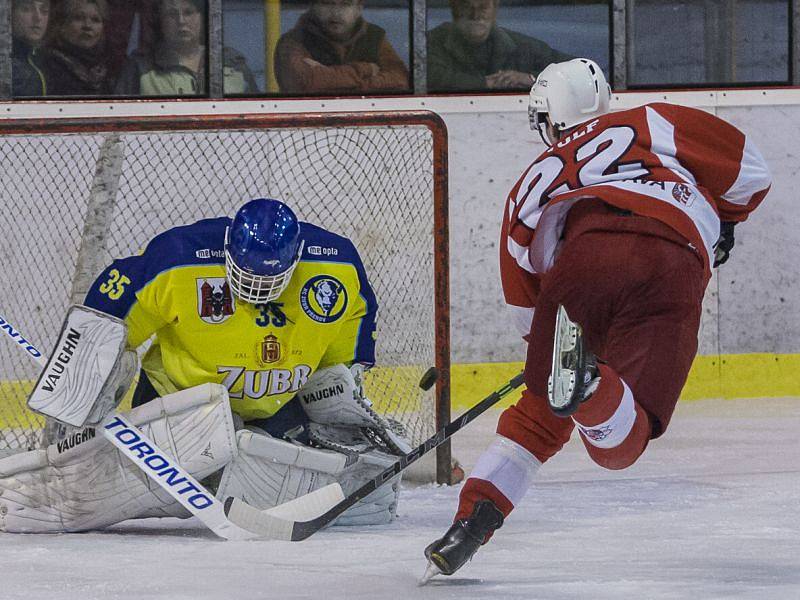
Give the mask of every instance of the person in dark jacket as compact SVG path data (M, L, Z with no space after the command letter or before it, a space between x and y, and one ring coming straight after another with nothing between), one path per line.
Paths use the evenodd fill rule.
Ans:
M428 33L427 49L428 57L428 89L434 91L528 90L539 72L549 64L568 60L572 57L552 48L543 41L497 26L496 22L499 0L450 0L453 22L440 25Z
M295 27L281 37L276 48L275 71L281 92L296 94L323 94L404 91L409 90L409 75L405 65L387 39L383 29L362 19L363 0L313 0L310 8L299 19Z
M44 76L38 64L38 58L39 48L44 38L49 18L50 8L50 0L14 0L12 10L12 94L16 97L44 96L46 92L46 85Z
M51 25L48 31L46 43L41 54L41 68L45 77L48 96L85 96L108 95L111 89L111 83L108 76L105 25L108 15L108 9L105 0L64 0L54 5Z

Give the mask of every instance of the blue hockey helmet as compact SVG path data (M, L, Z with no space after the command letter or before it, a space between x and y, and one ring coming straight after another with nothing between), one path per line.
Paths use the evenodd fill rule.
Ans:
M288 285L302 253L303 246L298 219L289 206L277 200L260 198L249 201L238 210L226 232L225 246L226 274L232 291L241 300L254 304L270 302L278 298Z

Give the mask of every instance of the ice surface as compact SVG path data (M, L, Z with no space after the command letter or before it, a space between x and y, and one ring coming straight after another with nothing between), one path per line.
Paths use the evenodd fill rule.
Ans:
M403 490L397 522L376 528L337 528L317 534L305 542L222 542L190 521L166 520L130 521L104 533L40 536L0 534L0 600L52 600L63 597L87 599L283 599L287 598L405 600L416 598L598 600L724 599L793 600L800 598L800 399L771 400L705 401L681 405L665 437L652 443L642 460L627 471L609 472L592 465L576 438L540 471L542 477L495 537L456 576L438 577L421 589L416 585L425 568L423 547L446 530L456 505L458 488L426 486ZM496 412L470 425L455 437L455 452L468 467L491 438Z

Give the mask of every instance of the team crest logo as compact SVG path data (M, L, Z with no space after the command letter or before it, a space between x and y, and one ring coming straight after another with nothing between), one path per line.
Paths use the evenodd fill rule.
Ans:
M196 278L199 317L205 322L211 324L218 324L223 322L234 314L235 306L234 300L227 278Z
M672 194L674 199L678 202L687 206L691 206L693 199L693 192L687 185L680 183L673 185Z
M260 345L261 349L260 356L262 363L274 363L279 361L281 357L281 346L276 336L272 334L266 335Z
M588 438L594 441L598 442L603 440L611 434L613 430L609 426L605 426L601 428L588 428L580 427L581 432Z
M312 319L320 323L330 323L339 319L345 311L348 303L347 291L342 283L335 278L327 275L319 275L307 281L300 292L300 304L305 313Z

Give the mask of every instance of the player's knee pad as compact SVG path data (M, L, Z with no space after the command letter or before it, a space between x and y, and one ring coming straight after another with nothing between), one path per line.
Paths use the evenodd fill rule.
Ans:
M279 505L337 481L347 495L395 461L395 457L376 451L348 454L328 449L315 448L273 438L261 432L242 430L237 433L238 455L224 470L216 496L222 500L233 495L258 508L264 509ZM395 514L400 481L392 481L383 486L345 512L337 524L373 524L389 522Z
M67 439L40 450L12 456L0 460L0 531L19 532L58 532L96 529L128 519L146 516L189 516L169 495L146 477L135 464L123 456L97 431L87 428L70 435ZM215 384L206 384L159 398L130 412L128 417L164 451L177 459L184 468L197 478L202 478L218 470L231 461L236 451L233 423L226 388Z

